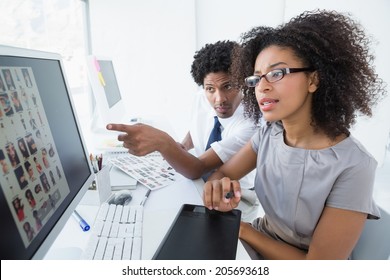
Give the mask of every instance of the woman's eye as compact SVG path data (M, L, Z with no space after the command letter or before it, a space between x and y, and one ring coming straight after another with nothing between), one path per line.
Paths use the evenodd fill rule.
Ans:
M280 77L283 73L280 71L273 71L272 70L271 75L272 78L276 78Z

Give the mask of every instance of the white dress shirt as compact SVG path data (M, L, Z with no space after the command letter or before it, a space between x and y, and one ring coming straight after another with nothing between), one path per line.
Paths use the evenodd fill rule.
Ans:
M243 106L241 103L232 116L228 118L218 118L221 125L221 132L222 140L212 143L211 147L223 162L227 161L250 140L253 135L258 128L251 119L244 118L243 111ZM198 157L204 153L207 143L209 137L214 125L214 117L216 114L207 99L203 90L198 92L197 92L193 102L190 127L190 132L194 148L194 154ZM253 188L254 174L253 172L240 180L241 186L244 188Z

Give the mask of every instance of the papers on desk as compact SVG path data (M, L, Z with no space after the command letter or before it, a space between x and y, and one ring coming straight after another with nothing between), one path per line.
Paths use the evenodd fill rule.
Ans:
M158 189L167 186L176 181L176 176L177 174L173 168L169 166L166 161L162 159L161 155L158 153L153 153L146 156L140 157L135 156L130 154L122 155L114 158L110 158L110 162L115 166L123 171L151 190Z
M119 190L132 189L136 189L137 181L137 180L127 174L120 169L114 166L113 166L110 171L110 175L111 189L114 191Z

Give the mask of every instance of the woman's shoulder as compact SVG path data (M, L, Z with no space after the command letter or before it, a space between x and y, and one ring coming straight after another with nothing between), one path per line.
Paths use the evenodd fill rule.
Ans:
M333 147L333 150L345 158L347 158L352 161L356 161L361 163L359 164L371 164L376 166L377 162L372 154L366 149L362 143L353 136L349 134L349 136L339 143Z
M364 146L361 142L352 135L350 135L332 147L331 148L336 151L340 153L351 154L356 154L360 156L361 157L374 158L371 154Z
M364 147L359 141L350 135L343 140L333 146L324 149L318 150L307 150L307 156L311 158L314 163L319 166L333 166L333 169L339 171L336 173L347 172L355 172L358 170L366 170L369 172L376 169L377 163L375 159Z
M262 122L259 128L252 138L252 143L257 147L260 145L264 145L265 143L269 143L268 139L273 138L277 138L283 135L283 127L281 123L282 122L271 122L266 121Z
M259 131L258 129L257 137L262 138L265 136L276 136L274 137L280 136L283 132L283 126L281 122L274 122L265 121L261 122L261 123Z

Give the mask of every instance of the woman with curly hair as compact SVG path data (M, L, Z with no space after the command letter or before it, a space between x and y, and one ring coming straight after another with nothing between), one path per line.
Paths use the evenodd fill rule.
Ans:
M366 219L379 219L380 213L372 197L374 180L377 162L351 134L349 130L358 112L370 116L372 107L385 92L383 82L377 76L372 65L373 57L369 52L369 42L360 25L347 16L339 13L327 11L315 11L303 13L277 28L261 27L255 28L243 35L241 47L235 52L232 72L244 93L245 113L257 121L262 115L267 122L237 154L214 173L204 187L204 204L210 209L228 211L237 206L240 200L241 190L238 180L256 167L255 189L266 215L256 219L250 224L241 222L240 237L258 253L258 258L273 259L348 259L360 236ZM231 191L235 194L232 199L225 195Z

